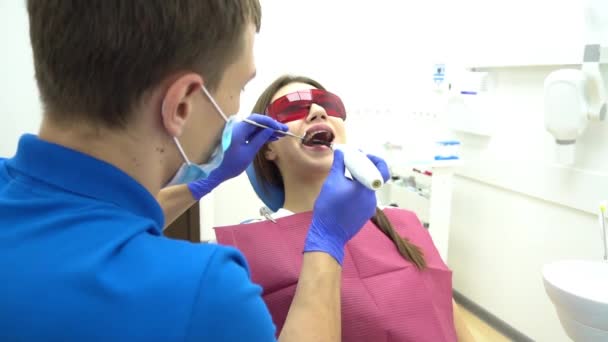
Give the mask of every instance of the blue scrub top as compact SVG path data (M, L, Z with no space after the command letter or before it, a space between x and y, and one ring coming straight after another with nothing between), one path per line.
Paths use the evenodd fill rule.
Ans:
M248 266L241 253L234 249L216 245L198 244L166 238L162 235L163 213L154 197L134 179L110 164L73 150L46 142L33 135L24 135L20 140L16 157L0 161L0 340L5 341L121 341L274 341L275 329L268 311L260 296L262 288L251 283Z

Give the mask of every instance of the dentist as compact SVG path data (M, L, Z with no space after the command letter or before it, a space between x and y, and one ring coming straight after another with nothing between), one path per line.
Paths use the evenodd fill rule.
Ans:
M189 191L194 202L222 182L241 173L264 143L281 137L287 127L266 117L253 115L249 118L271 128L262 129L234 120L230 114L238 112L241 90L255 74L253 47L255 34L260 28L261 9L257 0L27 0L35 72L43 109L43 119L38 135L22 135L15 157L0 160L0 340L103 341L275 341L275 327L260 295L261 287L251 283L246 261L238 250L216 245L194 244L163 237L164 215L154 196L166 185L178 185L177 191ZM332 169L315 204L313 218L306 241L298 285L284 328L280 333L279 341L340 341L340 277L344 246L373 214L376 204L374 193L344 177L343 155L336 151ZM388 177L386 165L378 160L378 168Z

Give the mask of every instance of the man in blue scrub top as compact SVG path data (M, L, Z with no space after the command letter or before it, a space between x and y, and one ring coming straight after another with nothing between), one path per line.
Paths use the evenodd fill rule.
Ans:
M373 214L376 203L374 193L344 177L343 154L336 152L332 168L317 201L305 246L300 280L285 327L278 335L260 295L261 289L250 281L247 263L237 250L215 245L195 244L163 237L164 215L154 196L166 184L183 184L199 197L245 169L263 143L280 138L287 127L265 117L253 115L249 118L272 128L262 129L224 116L238 111L242 88L254 75L253 42L260 25L261 12L258 0L71 0L28 0L30 32L36 75L44 112L39 134L21 136L15 157L0 162L0 341L274 341L277 334L280 341L340 341L340 277L345 244ZM379 169L387 176L386 164L374 158Z

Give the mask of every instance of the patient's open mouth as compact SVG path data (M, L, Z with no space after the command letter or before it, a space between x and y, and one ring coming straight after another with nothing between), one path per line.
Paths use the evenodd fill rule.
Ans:
M302 143L307 146L318 146L322 145L330 147L335 137L334 133L333 133L329 127L316 126L307 131L305 135Z

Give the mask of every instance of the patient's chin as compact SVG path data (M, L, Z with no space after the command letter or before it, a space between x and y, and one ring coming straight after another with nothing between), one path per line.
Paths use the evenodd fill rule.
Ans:
M290 160L283 160L282 171L292 172L299 175L299 177L308 178L317 175L320 177L325 177L331 168L333 161L333 155L325 156L318 156L300 155L295 158L290 158Z
M297 174L298 178L307 179L318 177L324 179L331 168L333 161L333 152L330 148L328 151L312 150L298 146L298 148L281 151L280 160L281 167L280 168L282 172L287 172Z
M333 154L321 157L317 156L312 158L305 158L301 166L304 171L313 174L319 174L319 176L324 176L328 173L331 168L333 161Z

